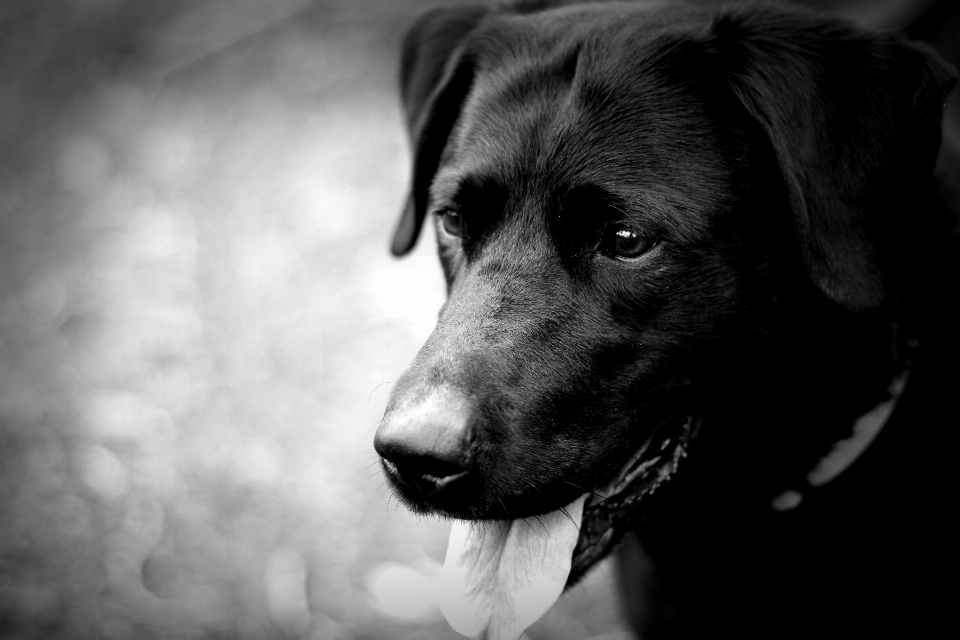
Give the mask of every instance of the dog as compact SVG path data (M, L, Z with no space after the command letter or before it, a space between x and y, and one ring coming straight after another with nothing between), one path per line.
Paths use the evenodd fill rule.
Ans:
M457 631L475 637L516 639L564 591L609 553L616 559L625 618L641 638L927 637L954 627L950 581L956 567L954 505L958 380L957 242L933 178L944 102L956 73L922 45L787 6L751 4L710 11L671 4L523 2L493 7L450 7L426 13L402 43L401 96L414 154L411 192L391 242L394 255L408 253L425 223L434 226L448 294L434 331L395 387L374 441L386 478L409 508L455 519L444 570L444 613Z

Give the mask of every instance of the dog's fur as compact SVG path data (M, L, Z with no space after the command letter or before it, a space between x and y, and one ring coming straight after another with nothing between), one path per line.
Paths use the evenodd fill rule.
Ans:
M926 50L890 34L867 33L842 22L787 8L755 5L710 12L618 2L556 7L529 3L504 8L462 7L429 12L405 40L400 84L415 155L412 193L393 240L395 255L409 251L425 218L435 224L450 295L435 331L395 389L376 443L398 492L414 509L470 519L513 518L553 511L609 479L658 426L683 413L702 416L702 426L675 474L634 513L635 532L618 551L627 616L644 639L732 634L740 637L923 636L950 617L956 534L952 519L957 418L956 259L948 220L931 178L940 139L940 116L953 73ZM805 476L862 415L887 397L890 380L908 367L908 388L878 438L852 466L823 487L809 488ZM618 223L656 242L650 252L628 260L615 257L607 240ZM787 490L804 494L797 508L778 512L770 503Z

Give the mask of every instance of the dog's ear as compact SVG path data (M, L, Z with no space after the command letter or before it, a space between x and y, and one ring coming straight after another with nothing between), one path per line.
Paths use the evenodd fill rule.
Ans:
M430 11L422 16L407 34L403 43L400 73L401 94L408 130L413 148L413 170L411 190L392 239L391 252L397 256L405 254L414 246L425 216L429 188L440 161L442 152L473 80L473 61L464 47L469 35L490 10L486 7L456 7Z
M768 136L780 166L794 214L794 225L807 270L814 283L831 299L854 311L879 307L887 296L888 276L912 239L913 228L927 212L917 210L930 204L918 196L929 182L940 144L942 108L955 79L951 69L930 52L893 34L868 33L842 22L805 13L755 7L749 10L720 12L714 22L711 41L736 95Z

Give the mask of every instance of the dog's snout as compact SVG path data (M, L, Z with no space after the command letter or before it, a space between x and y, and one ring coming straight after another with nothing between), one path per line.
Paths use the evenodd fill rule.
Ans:
M387 412L374 440L374 447L397 482L417 489L425 497L431 497L456 480L466 475L469 462L469 406L459 395L435 393L423 398L406 403Z

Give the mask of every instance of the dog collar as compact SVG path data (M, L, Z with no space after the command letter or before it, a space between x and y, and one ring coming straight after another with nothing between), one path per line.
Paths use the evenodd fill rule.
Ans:
M906 386L909 376L909 369L905 369L893 378L888 388L889 398L858 418L853 425L851 437L835 442L831 449L806 476L807 488L815 488L824 485L837 477L852 465L872 443L886 424L894 410ZM797 507L803 501L803 492L791 489L772 499L771 506L776 511L788 511Z

